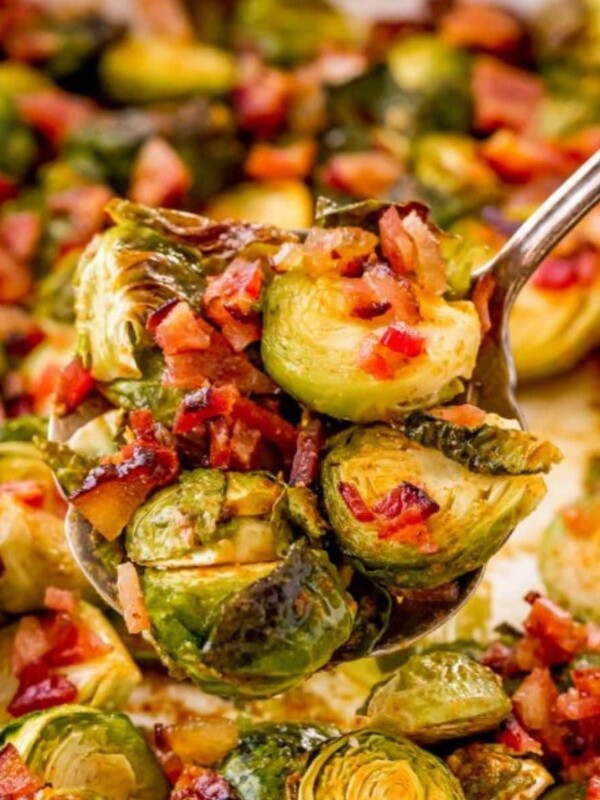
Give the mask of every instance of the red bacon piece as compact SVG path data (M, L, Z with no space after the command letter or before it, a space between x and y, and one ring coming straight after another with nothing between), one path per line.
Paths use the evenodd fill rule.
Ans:
M43 786L43 782L29 770L14 745L9 743L0 750L0 796L8 798L22 798L32 794Z
M358 490L354 485L346 482L340 482L338 485L338 490L346 505L357 521L362 522L371 522L375 521L375 515L365 503Z
M290 476L290 485L308 486L314 481L318 474L320 453L324 443L323 425L319 419L311 419L306 426L302 428L298 434L296 450L292 464Z
M189 433L206 421L216 416L227 416L231 414L239 397L239 392L234 385L226 385L218 387L208 386L186 395L177 412L172 431L177 434Z
M534 118L544 95L543 83L540 77L509 65L495 58L488 56L481 56L475 59L473 78L475 125L480 130L491 131L504 127L517 131L523 131Z
M75 411L78 407L89 395L95 387L95 382L89 370L85 368L80 357L76 356L71 362L64 367L59 376L55 387L54 404L56 412L60 415L66 415Z

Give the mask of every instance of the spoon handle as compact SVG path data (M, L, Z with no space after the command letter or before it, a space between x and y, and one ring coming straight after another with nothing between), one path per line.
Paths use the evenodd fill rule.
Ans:
M505 313L508 313L520 290L543 260L548 256L556 245L600 200L600 151L597 151L553 193L545 201L521 226L486 267L485 272L491 271L497 283L506 289Z

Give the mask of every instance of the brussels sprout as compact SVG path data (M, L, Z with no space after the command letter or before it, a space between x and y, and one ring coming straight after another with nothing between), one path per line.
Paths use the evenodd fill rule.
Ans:
M141 374L135 356L137 350L151 345L152 339L145 329L146 318L151 311L170 299L176 298L192 301L198 298L204 287L204 280L199 257L189 248L177 244L147 228L129 225L121 225L112 228L93 241L80 261L76 276L76 327L79 353L99 381L110 381L119 378L140 378Z
M24 415L7 420L0 424L0 444L11 442L30 442L37 436L45 436L47 431L48 424L46 419L35 415Z
M600 282L596 281L591 285L576 285L558 290L546 290L537 288L531 281L522 289L511 312L510 327L511 344L520 381L531 381L557 374L566 370L578 363L600 340ZM536 324L540 319L544 319L544 325Z
M600 624L600 496L582 498L557 516L544 532L539 546L538 557L539 568L548 594L553 600L577 617Z
M363 422L391 419L408 410L448 401L461 390L460 378L470 378L475 362L480 340L479 318L470 302L449 303L434 295L423 296L421 307L424 319L415 327L427 342L427 353L409 361L389 380L380 380L359 367L357 354L368 335L381 336L385 328L375 320L364 320L348 315L344 278L329 273L313 277L297 269L275 277L266 293L263 326L262 355L266 370L281 387L310 408L337 418Z
M45 586L52 585L60 588L89 593L88 585L73 559L64 536L64 527L62 519L47 511L29 508L7 493L0 493L0 562L3 567L0 577L0 610L13 614L43 608Z
M334 729L313 725L297 723L280 724L274 723L263 723L253 727L241 737L239 744L220 765L220 771L226 779L237 791L241 800L270 800L287 797L286 788L288 781L303 771L311 752L339 733Z
M142 590L151 621L151 633L159 651L169 665L213 693L225 696L256 697L272 695L292 686L327 663L333 652L351 635L353 614L336 572L324 553L309 548L305 542L296 542L291 548L285 560L280 562L171 569L167 570L145 569L141 576Z
M494 728L511 713L512 705L495 673L467 656L455 652L439 651L413 656L388 679L374 689L367 706L366 715L371 726L390 730L420 743L430 743L480 733Z
M110 456L117 452L119 443L123 435L125 415L122 409L113 409L97 416L77 429L69 438L66 443L67 447L77 455L84 459L91 461L96 461L106 456Z
M4 175L17 180L24 179L34 162L37 148L35 138L32 132L20 122L11 101L0 94L0 139L3 145L0 151L0 170Z
M539 797L554 781L550 773L536 759L528 757L519 757L502 745L473 743L454 752L447 760L448 765L460 782L467 800L533 800Z
M325 744L316 752L299 784L297 800L329 800L334 797L349 800L361 800L366 797L379 798L404 798L408 800L465 800L460 786L445 764L435 756L421 749L406 739L370 730L366 730L349 734Z
M165 100L173 100L197 94L223 94L232 88L235 80L235 65L231 55L208 45L192 42L186 42L155 36L149 36L143 38L127 37L107 48L102 55L99 67L101 81L107 94L111 97L122 102L147 103Z
M177 483L160 490L140 507L127 527L125 536L127 555L138 564L158 566L208 566L222 564L240 564L275 561L290 538L271 524L270 514L284 489L283 485L265 473L239 473L205 469L181 473Z
M5 60L0 65L0 97L6 98L13 101L23 94L51 89L54 85L43 73L24 63L16 60Z
M516 524L534 509L546 491L540 476L496 476L472 473L437 450L412 442L401 432L379 424L370 428L351 428L330 441L330 449L323 463L321 479L326 509L337 539L342 548L356 558L371 577L379 582L402 587L431 587L440 585L482 565L497 551ZM352 494L359 498L360 508L353 507Z
M586 784L571 783L552 788L550 791L543 795L543 800L584 800L588 797Z
M117 710L125 705L132 691L141 680L141 674L113 627L98 609L80 600L74 617L81 622L104 644L110 648L107 652L77 664L62 666L57 670L66 679L77 688L77 702L86 705L107 710ZM13 675L12 661L15 638L19 627L18 623L0 630L0 721L5 722L12 718L6 709L18 689L18 679Z
M16 748L31 771L56 790L86 790L114 800L166 800L169 794L168 784L163 772L147 743L125 714L104 712L78 705L62 705L46 711L35 712L7 725L0 733L0 746L10 743Z
M72 325L75 318L73 281L80 254L78 249L68 253L60 259L51 273L44 278L37 284L35 300L35 314L39 318L64 325Z
M223 194L210 199L205 210L209 217L219 220L248 220L276 225L286 229L300 229L308 227L313 221L313 202L310 192L302 182L293 180L281 180L256 183L241 183Z
M89 460L70 449L66 444L60 444L56 442L37 438L36 443L40 456L53 472L57 481L65 493L69 495L81 487L87 475L94 465L93 461Z

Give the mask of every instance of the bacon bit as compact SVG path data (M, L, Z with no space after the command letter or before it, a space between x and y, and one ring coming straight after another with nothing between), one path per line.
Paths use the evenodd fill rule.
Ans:
M218 301L233 318L238 321L244 321L256 315L264 280L264 276L258 262L253 262L240 258L236 258L221 275L209 276L207 280L207 287L203 296L203 303L208 312L212 304Z
M514 649L497 641L489 645L481 660L482 665L489 667L496 672L500 674L506 674L508 663L511 658Z
M250 56L241 62L241 82L232 94L233 105L237 120L241 128L256 135L268 138L276 133L285 125L292 86L291 77L280 71L262 64L256 57Z
M475 59L473 78L474 110L476 128L483 131L493 131L499 128L505 127L518 132L523 131L535 117L544 94L543 84L539 76L514 67L490 56L480 56Z
M54 407L57 414L63 416L74 412L79 406L91 393L95 387L95 382L89 370L85 368L80 357L76 356L71 362L64 367L60 374L55 388Z
M581 669L573 670L571 674L571 678L576 689L582 694L600 696L600 669L596 668L590 668L586 669Z
M558 690L555 685L550 672L548 668L534 668L526 677L512 698L513 706L516 714L521 723L529 730L540 731L547 727L550 721L554 705L559 695Z
M395 376L395 371L387 357L390 353L381 352L382 349L377 336L368 336L362 341L359 351L357 362L357 366L377 380L392 380Z
M9 494L20 502L32 508L43 508L46 497L45 490L39 483L33 480L23 480L21 481L8 481L0 484L0 495L5 494Z
M42 231L41 215L32 211L13 211L4 215L0 221L0 242L14 258L22 262L29 262L35 253Z
M29 770L16 748L10 742L0 750L0 796L11 799L30 795L43 787L43 782Z
M440 506L421 488L408 482L403 482L383 496L372 508L375 513L387 518L409 525L422 523L440 510Z
M213 330L204 320L194 314L188 303L184 301L179 301L165 308L164 306L155 313L163 315L157 323L157 316L151 316L148 321L147 326L152 331L156 343L161 349L165 355L173 355L186 352L209 349Z
M59 192L50 197L48 203L50 211L54 214L64 216L68 222L67 232L62 235L60 241L60 253L64 254L87 245L92 236L103 228L105 220L105 207L113 196L112 190L101 184L94 185L74 186Z
M17 330L10 333L4 344L5 349L8 355L15 358L23 358L42 342L46 339L46 335L42 328L37 325L32 319L29 325L23 330ZM5 306L2 310L4 314L9 314L8 310Z
M476 406L469 404L463 404L461 405L435 408L428 411L428 415L432 416L438 419L444 420L459 426L472 429L478 428L485 424L486 416L486 412Z
M583 250L569 257L562 258L550 257L543 262L534 274L532 282L536 288L549 291L562 291L575 286L585 288L590 287L600 278L600 261L596 252L589 250Z
M265 439L278 447L284 456L292 457L295 451L298 432L296 427L274 412L270 411L245 397L241 397L236 401L233 413L235 417L261 433Z
M490 302L496 288L495 280L491 274L487 273L481 278L476 283L472 293L472 300L479 317L482 337L486 335L492 328L492 323L490 311Z
M470 2L461 2L441 17L439 32L443 40L460 48L474 48L501 55L514 52L524 38L524 30L518 21L508 12L496 7L486 6Z
M574 505L563 509L560 513L563 521L570 533L576 536L584 538L588 538L592 536L598 528L600 516L599 515L600 508L596 508L595 504L590 508Z
M31 712L43 710L62 704L75 702L77 698L77 687L63 675L51 675L36 683L25 686L20 685L18 690L8 706L9 713L15 717L20 717Z
M538 641L543 662L548 665L566 663L575 655L585 648L588 638L585 626L575 621L571 615L547 598L538 597L533 600L532 608L524 627L528 635Z
M150 629L150 618L145 603L137 571L132 562L126 562L117 566L117 592L126 627L129 633L137 634Z
M227 416L231 414L240 395L238 389L231 384L218 387L208 386L186 395L177 412L172 431L177 434L190 433L207 420L216 416Z
M578 691L577 689L571 688L557 698L554 709L557 721L580 721L596 717L600 717L600 696L587 696Z
M379 340L381 345L395 353L409 359L415 358L426 352L426 339L414 329L407 327L403 322L397 322L388 326L384 331Z
M227 310L219 299L215 299L205 309L206 316L216 325L220 328L223 335L233 350L237 353L241 353L251 344L260 340L261 336L261 326L259 318L244 320L238 320Z
M575 166L574 161L565 155L558 146L550 142L537 140L502 128L480 145L480 154L489 166L504 180L511 183L525 183L541 175L567 176Z
M586 796L586 800L600 800L600 776L592 776L589 782Z
M368 507L362 498L357 488L352 484L345 482L338 483L338 490L346 505L357 521L362 522L371 522L375 521L375 515Z
M0 171L0 204L14 197L18 194L18 185L17 181Z
M395 276L380 267L376 267L366 271L362 279L363 282L372 293L377 302L382 305L389 304L394 320L403 322L409 325L416 325L422 319L418 303L413 286L409 280L403 276Z
M76 130L86 123L95 113L95 105L88 99L54 89L22 94L15 98L19 114L22 120L46 137L54 147L58 148L72 131Z
M256 458L261 440L261 436L260 432L248 426L240 420L235 420L230 439L232 466L234 469L247 470L251 468Z
M303 427L298 434L296 450L292 464L289 483L293 486L308 486L314 481L318 474L320 453L324 444L323 424L319 419L313 418Z
M532 754L541 756L543 752L541 744L524 729L512 713L504 723L502 731L498 737L499 742L520 755Z
M222 417L218 417L207 422L209 437L209 462L211 467L215 469L228 469L230 465L231 455L231 445L229 425L226 419Z
M435 294L443 294L447 287L447 281L445 264L441 255L439 237L434 228L426 221L421 218L420 214L413 210L402 221L404 228L414 243L416 251L416 261L414 267L418 283L426 290Z
M302 247L302 254L305 268L317 274L333 271L347 277L357 277L363 274L364 269L369 259L374 253L377 243L377 238L373 233L355 227L343 226L338 228L328 229L313 228L309 230L307 237Z
M395 157L388 153L376 151L367 151L363 152L345 153L336 154L329 159L321 171L321 179L325 185L334 190L342 192L359 199L367 199L384 195L398 182L404 173L404 165Z
M310 139L302 139L286 145L277 146L262 142L253 144L244 163L244 170L248 176L257 180L290 179L303 179L308 176L313 166L316 155L316 142Z
M31 291L33 283L31 272L27 265L19 261L5 249L0 249L0 303L18 303L25 300Z
M414 271L417 257L415 244L405 228L396 207L389 207L379 220L379 228L382 251L394 272L399 275L407 275Z
M44 598L44 605L47 609L58 612L63 612L70 615L75 615L78 609L79 600L76 594L71 591L50 586L46 588Z
M24 670L29 666L42 663L49 649L48 637L39 618L31 616L24 616L19 621L12 650L12 670L15 677L20 677Z
M218 772L207 768L187 765L179 778L170 795L170 800L236 800L237 796L227 781Z
M128 196L132 201L148 205L172 207L180 204L191 187L193 182L192 176L189 169L174 148L163 139L157 136L150 139L144 143L139 152L135 161L128 191Z

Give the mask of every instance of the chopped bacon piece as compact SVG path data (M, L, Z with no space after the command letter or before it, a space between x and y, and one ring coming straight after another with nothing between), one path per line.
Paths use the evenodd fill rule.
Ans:
M170 800L236 800L237 796L227 781L217 772L208 768L193 766L186 766L183 772L177 781L170 796Z
M9 481L0 483L0 494L8 494L28 506L34 508L42 508L46 498L45 490L39 483L33 480L23 480L19 481Z
M426 339L415 330L408 327L403 322L396 322L387 327L380 338L380 344L384 347L406 358L410 359L415 358L423 354L426 350Z
M254 459L257 453L261 439L261 433L257 430L248 426L240 420L238 418L234 423L230 439L231 458L233 468L244 470L251 468Z
M0 248L0 303L17 303L25 300L32 289L32 276L28 265L18 260L10 253L6 249Z
M600 696L600 669L594 668L589 668L585 669L577 669L572 671L571 675L575 688L580 692L584 694Z
M188 303L183 300L167 307L162 318L156 325L156 318L149 318L148 327L155 327L153 331L154 338L157 344L167 356L186 352L209 349L213 330L204 320L194 314Z
M209 434L209 462L211 467L215 469L226 469L230 467L231 454L231 440L228 422L224 417L218 417L209 421L207 425Z
M320 454L324 443L324 436L322 422L316 418L310 420L307 425L300 430L298 434L296 450L292 464L290 479L290 485L309 486L318 475Z
M556 717L558 721L580 721L595 717L600 717L600 695L586 695L576 689L571 688L557 698L554 709Z
M462 405L442 407L431 409L427 412L430 415L442 420L448 421L455 425L472 429L480 427L485 423L486 416L486 412L476 406L469 404L462 404Z
M583 250L571 256L563 258L551 257L547 258L536 271L532 279L532 283L536 288L549 291L562 291L576 286L586 288L590 286L600 278L600 261L596 252L589 250Z
M410 525L423 523L440 510L440 506L421 488L408 482L403 482L383 496L373 507L373 511L389 520L393 520L403 525Z
M44 596L44 606L48 609L58 612L62 612L73 615L77 612L79 601L77 596L74 592L50 586L46 588Z
M1 203L14 197L18 192L18 182L4 173L0 172L0 203Z
M286 145L277 146L263 142L258 142L252 146L245 161L244 168L247 175L257 180L292 179L303 179L308 176L313 166L316 155L316 142L310 139L301 139Z
M568 175L575 166L574 161L563 153L559 146L552 143L531 138L506 129L500 129L481 145L479 153L489 166L504 180L511 183L525 183L541 175L545 176L554 174L559 176Z
M267 138L275 133L285 124L292 87L291 78L283 72L260 63L255 57L250 56L241 63L241 81L233 93L233 105L239 125L242 129Z
M143 144L134 163L128 195L132 201L148 205L170 207L179 205L192 185L192 176L189 169L174 148L163 139L159 137L154 137Z
M416 251L416 259L414 267L418 283L425 289L435 294L442 294L447 288L446 268L441 253L438 233L432 225L422 218L418 212L413 210L402 221L405 230L413 241Z
M38 683L20 687L8 706L9 713L16 718L34 711L44 710L62 704L75 702L77 698L77 687L65 677L57 674L46 677Z
M14 676L19 677L27 667L42 663L48 651L49 646L47 633L44 629L39 618L31 616L24 616L19 621L13 646L12 659L12 669Z
M20 210L22 211L12 211L4 215L0 221L0 242L18 261L27 262L33 257L42 232L42 226L40 214L33 211Z
M373 377L377 380L389 380L393 379L395 375L395 371L390 361L386 356L387 354L381 352L381 348L377 337L369 336L364 339L359 350L357 365L365 372Z
M68 224L66 232L62 232L60 240L60 250L63 254L86 245L93 235L102 229L105 221L105 207L113 195L109 188L101 184L94 184L69 187L49 197L48 205L52 213L66 218Z
M490 311L490 302L496 288L495 280L491 274L489 272L481 278L476 283L472 293L472 300L479 317L482 336L485 336L492 328L492 323Z
M479 130L492 131L504 127L517 131L523 131L535 117L544 94L543 84L540 77L509 65L495 58L488 56L481 56L475 59L473 78L475 125Z
M138 634L150 628L150 618L145 604L137 570L130 561L117 566L117 593L127 629L132 634Z
M336 154L330 158L321 171L321 180L332 189L343 192L359 199L366 199L383 195L393 187L400 179L404 172L404 166L400 160L388 153L376 151L364 151L366 152L342 153Z
M377 244L377 237L372 233L356 227L342 226L336 228L328 229L313 228L309 230L307 237L301 249L303 258L304 267L312 273L319 274L332 271L347 277L356 277L362 275L365 266L373 255Z
M600 776L592 776L589 782L587 789L586 800L600 800Z
M418 303L413 286L409 280L403 276L395 276L379 266L366 271L361 279L355 279L346 283L348 284L361 282L372 297L371 306L375 305L387 312L388 305L393 319L411 325L415 325L422 320ZM368 314L360 314L361 305L368 305L367 296L361 301L360 297L355 303L354 315L365 318L369 318Z
M551 718L553 708L559 694L548 668L534 668L526 677L512 698L513 706L518 719L528 730L541 731L546 728Z
M400 275L405 275L414 272L417 256L415 243L404 227L402 220L396 208L390 207L381 217L379 221L379 227L382 251L394 272Z
M205 307L205 313L208 318L221 329L222 334L235 352L240 353L251 344L260 340L261 336L261 327L260 320L257 315L253 318L245 319L236 319L234 315L227 310L220 299L215 299Z
M585 648L587 641L587 632L585 626L575 621L571 615L547 598L537 597L533 602L531 611L524 627L528 635L536 639L539 643L541 655L545 664L550 665L566 663L575 655Z
M207 386L186 395L177 412L172 431L177 434L190 433L204 422L213 417L231 414L239 397L239 392L234 385L225 385L218 387Z
M295 451L298 432L296 427L274 412L270 411L245 397L239 397L234 408L234 416L250 427L257 430L270 442L278 447L284 455L292 457Z
M9 743L0 749L0 796L10 800L31 795L43 787L43 781L33 774L26 765L14 745Z
M510 749L521 755L529 754L542 755L542 749L541 744L524 729L512 713L505 722L502 730L497 740Z
M85 368L80 357L76 356L72 361L63 368L57 381L54 400L55 411L60 415L66 415L75 411L78 407L89 395L95 387L95 382L89 370Z
M203 303L206 308L210 308L211 304L216 301L220 301L223 306L235 319L244 320L255 313L257 304L260 299L264 277L258 262L236 258L221 275L209 276L207 280L207 287L203 296Z
M352 484L345 482L338 483L338 490L346 505L357 521L362 522L371 522L375 521L375 515L366 504L360 494L359 490Z
M94 103L85 98L58 90L50 89L18 95L16 99L18 109L21 119L45 136L55 147L59 147L71 132L77 129L87 122L93 115L95 111Z
M443 40L455 46L462 48L475 48L502 55L513 52L523 40L524 30L516 18L507 11L496 7L466 1L459 3L450 9L442 18L440 22L440 34Z

